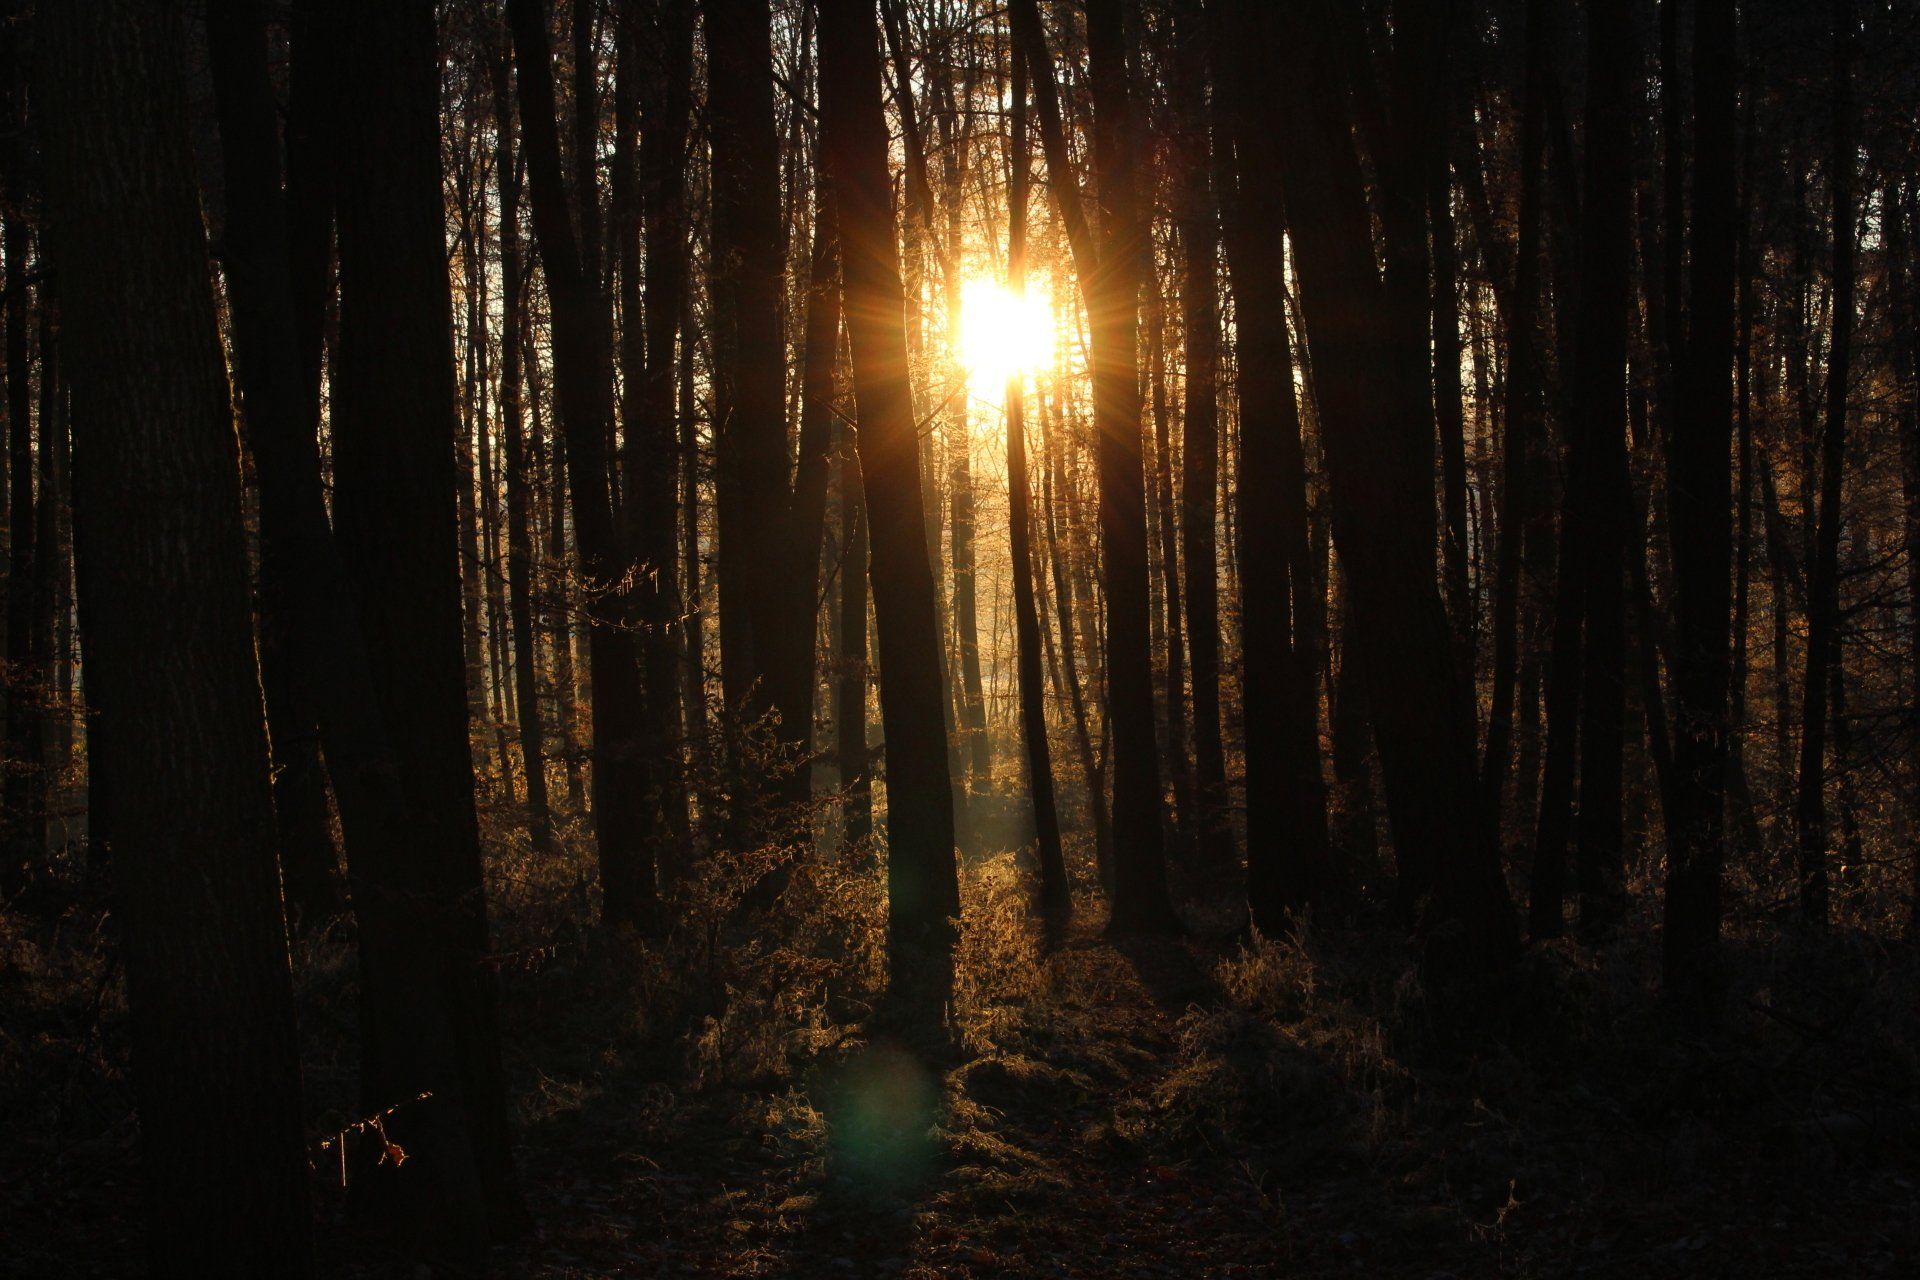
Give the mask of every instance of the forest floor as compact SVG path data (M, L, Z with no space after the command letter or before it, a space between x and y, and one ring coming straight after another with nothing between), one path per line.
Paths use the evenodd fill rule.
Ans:
M1683 1034L1653 997L1657 955L1648 907L1608 941L1531 947L1515 976L1505 1022L1468 1034L1438 1021L1391 921L1352 918L1248 943L1200 923L1188 939L1108 940L1088 917L1051 953L1038 945L1010 854L969 864L953 1051L934 1059L864 1033L878 966L878 893L871 867L811 867L786 890L777 933L715 913L700 945L666 955L607 941L590 927L578 864L533 868L522 852L493 858L495 921L523 1185L536 1228L495 1253L500 1274L532 1277L697 1276L950 1277L1903 1275L1920 1267L1920 971L1913 951L1847 932L1812 942L1758 927L1735 935L1727 1018L1709 1034ZM124 1005L109 916L83 893L0 917L0 1276L130 1275L138 1252L137 1143L125 1070ZM302 936L295 950L324 1272L360 1275L362 1251L323 1140L353 1119L352 947L340 926Z

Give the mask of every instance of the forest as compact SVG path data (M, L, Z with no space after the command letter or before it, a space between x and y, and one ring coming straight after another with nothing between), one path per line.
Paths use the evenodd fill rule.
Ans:
M1920 4L1912 0L0 0L0 644L0 1275L193 1277L1868 1276L1920 1267Z

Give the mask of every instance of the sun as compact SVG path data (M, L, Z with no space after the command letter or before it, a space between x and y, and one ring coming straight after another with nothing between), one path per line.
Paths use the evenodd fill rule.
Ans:
M1052 314L1045 296L1030 290L1021 298L993 279L978 277L968 280L962 289L960 324L960 356L974 386L991 395L1013 377L1045 369L1051 364L1054 341Z

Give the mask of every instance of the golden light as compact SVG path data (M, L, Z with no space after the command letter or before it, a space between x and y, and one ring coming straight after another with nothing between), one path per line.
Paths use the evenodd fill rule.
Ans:
M1043 370L1051 364L1054 343L1053 324L1047 298L1030 288L1024 297L1018 297L992 278L976 277L963 284L960 324L960 355L976 392L996 397L1001 387L1014 376Z

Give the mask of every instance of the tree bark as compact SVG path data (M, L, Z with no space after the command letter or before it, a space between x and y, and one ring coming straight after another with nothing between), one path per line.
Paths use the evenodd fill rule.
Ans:
M842 274L858 420L858 446L872 550L870 574L878 635L887 787L890 1002L903 1019L927 1027L940 1026L952 988L953 920L959 913L951 786L943 721L934 576L927 555L911 397L875 22L872 7L864 1L826 6L820 25L823 169L831 188L842 248Z
M1480 801L1489 837L1499 849L1504 837L1503 808L1512 752L1524 546L1535 500L1533 484L1545 426L1544 370L1539 317L1541 302L1540 266L1545 143L1544 102L1556 6L1549 0L1529 0L1526 12L1526 48L1520 136L1520 195L1515 263L1505 311L1508 361L1502 428L1499 511L1492 625L1492 689L1480 771Z
M509 7L533 219L552 312L556 393L565 441L565 460L577 554L588 597L594 818L603 893L602 919L611 927L649 930L657 926L657 891L643 734L644 710L637 653L626 602L618 597L627 562L612 508L613 470L609 451L614 417L610 317L571 227L561 169L544 4L539 0L510 0Z
M1114 891L1109 927L1112 931L1165 932L1180 928L1167 893L1162 828L1163 803L1154 733L1141 412L1137 343L1141 227L1136 206L1131 103L1119 0L1092 0L1088 8L1089 63L1094 103L1094 168L1100 179L1098 239L1080 207L1078 184L1065 144L1051 62L1034 0L1016 0L1011 9L1015 38L1032 80L1054 198L1063 216L1089 320L1094 386L1096 453L1106 624L1106 673L1114 758Z
M140 1119L148 1269L155 1275L306 1277L313 1269L299 1065L285 928L280 913L266 739L251 634L238 459L188 132L184 4L89 0L39 10L36 106L44 125L50 258L59 276L76 420L76 496L84 545L89 700L116 729L90 743L95 774L113 779L108 817L117 839L115 910L124 950L134 1093Z
M1182 147L1178 213L1182 253L1181 272L1182 342L1185 361L1179 506L1182 557L1186 580L1184 602L1192 681L1195 809L1193 827L1201 854L1211 863L1226 863L1233 851L1220 706L1220 640L1217 543L1219 444L1218 413L1220 327L1217 267L1219 227L1211 174L1213 159L1208 117L1198 109L1205 77L1204 16L1184 12L1176 18L1177 68L1182 97L1192 103Z
M404 825L350 864L366 982L362 1102L369 1114L399 1107L388 1129L416 1158L375 1178L363 1203L387 1215L409 1251L427 1261L475 1258L488 1225L505 1234L525 1220L515 1189L482 880L462 645L455 511L457 409L441 171L436 34L431 12L365 1L341 11L339 150L340 335L333 385L334 520L339 552L370 655L371 686L410 805Z
M1824 927L1830 914L1825 756L1833 666L1838 662L1838 576L1851 352L1855 319L1855 232L1851 59L1854 20L1851 0L1832 0L1832 124L1829 178L1832 195L1832 324L1827 363L1827 406L1819 450L1819 511L1808 584L1808 624L1796 819L1800 912L1807 922Z
M536 852L547 853L552 848L551 821L533 619L533 547L531 525L531 463L523 417L524 314L527 279L520 231L520 202L523 172L514 133L510 50L502 49L491 59L497 137L495 163L500 215L500 271L503 290L499 398L502 421L507 497L506 523L508 604L513 645L513 673L531 841Z
M1502 967L1516 948L1514 921L1497 852L1478 821L1474 793L1472 704L1458 666L1435 575L1431 443L1424 363L1395 350L1383 285L1376 269L1360 170L1323 30L1303 21L1284 52L1290 118L1281 132L1287 172L1287 218L1294 241L1332 492L1333 526L1361 626L1362 656L1403 883L1410 901L1427 900L1421 919L1428 971L1442 986L1481 989L1469 975Z
M1241 433L1239 524L1242 574L1242 647L1247 799L1248 898L1254 924L1271 934L1284 927L1285 915L1313 904L1344 877L1331 865L1316 691L1307 622L1321 608L1309 559L1305 466L1294 374L1294 350L1287 323L1281 240L1271 214L1282 207L1281 160L1270 121L1260 115L1261 52L1270 20L1253 4L1241 3L1224 33L1222 71L1228 91L1221 101L1232 165L1223 164L1227 253L1236 311ZM1247 485L1258 485L1259 498L1249 501Z
M1632 492L1626 441L1626 364L1631 275L1633 37L1630 16L1616 6L1603 6L1590 16L1585 195L1582 213L1582 259L1573 401L1589 460L1589 522L1580 535L1586 543L1583 621L1578 869L1581 923L1590 928L1616 915L1623 886L1622 805L1626 673L1625 556Z
M1735 53L1733 0L1697 0L1694 44L1696 107L1691 298L1679 410L1669 442L1668 508L1679 625L1675 685L1675 787L1668 815L1669 870L1665 903L1664 970L1668 987L1683 998L1709 998L1719 942L1729 655L1731 450L1735 219Z
M1070 917L1072 905L1063 854L1045 712L1040 627L1033 580L1031 489L1027 461L1024 375L1015 374L1006 387L1006 415L1011 571L1013 579L1018 685L1029 794L1033 813L1040 887L1039 907L1050 937L1060 937ZM1027 212L1030 183L1027 71L1024 61L1013 57L1010 150L1008 279L1016 300L1026 296Z

